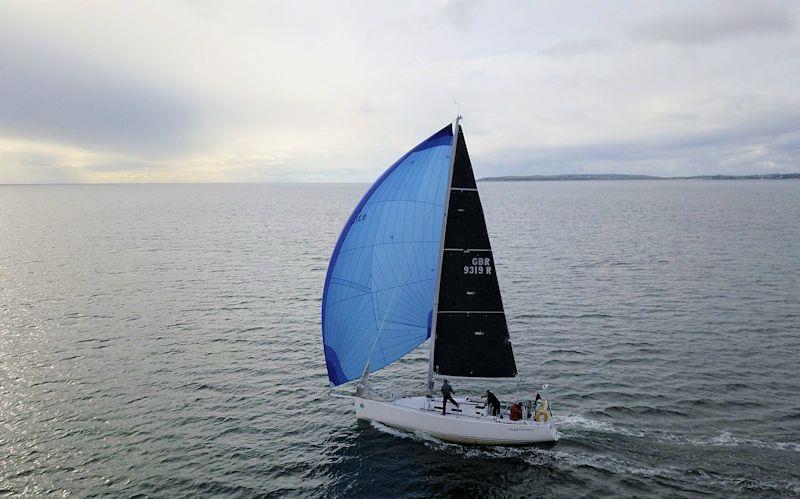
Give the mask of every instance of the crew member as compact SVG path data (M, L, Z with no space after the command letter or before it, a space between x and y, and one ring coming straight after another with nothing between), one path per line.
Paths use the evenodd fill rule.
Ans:
M454 400L452 396L455 392L451 386L446 379L445 379L443 384L441 390L443 397L443 401L442 405L443 415L446 415L446 405L448 400L452 402L457 408L460 405Z
M542 401L540 394L536 393L535 401L533 400L528 400L525 404L527 411L527 419L533 419L535 414L539 409L541 407Z
M498 416L500 413L500 402L498 398L489 390L487 390L485 395L480 398L487 398L487 406L491 406L492 410L492 416Z

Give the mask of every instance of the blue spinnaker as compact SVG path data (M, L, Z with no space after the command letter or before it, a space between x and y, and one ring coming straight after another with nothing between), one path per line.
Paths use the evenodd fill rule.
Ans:
M451 160L452 128L448 125L410 151L390 167L372 186L359 203L346 223L333 252L326 277L322 302L322 328L324 349L329 379L334 386L361 377L367 364L371 373L397 360L424 342L430 335L430 326L441 240L441 233Z

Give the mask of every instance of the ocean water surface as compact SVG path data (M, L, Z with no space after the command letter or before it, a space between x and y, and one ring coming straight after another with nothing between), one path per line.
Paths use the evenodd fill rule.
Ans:
M479 184L521 380L495 385L493 390L505 398L527 398L544 384L563 438L553 447L464 447L356 421L350 400L329 396L320 333L319 307L327 263L341 227L367 185L100 185L0 186L0 494L194 496L198 495L368 497L402 496L677 495L757 496L800 495L800 181L602 181ZM428 344L372 377L379 390L396 395L424 390ZM456 383L458 394L479 394L486 384Z

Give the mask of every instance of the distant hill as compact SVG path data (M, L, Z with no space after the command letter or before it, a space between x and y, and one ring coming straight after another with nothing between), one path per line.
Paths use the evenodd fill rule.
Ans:
M773 179L800 179L800 173L777 173L771 174L731 175L706 175L674 177L664 177L645 175L613 174L576 174L542 175L505 176L480 178L479 181L485 181L489 182L498 181L576 181L599 180L663 180L686 179L709 180L750 180Z

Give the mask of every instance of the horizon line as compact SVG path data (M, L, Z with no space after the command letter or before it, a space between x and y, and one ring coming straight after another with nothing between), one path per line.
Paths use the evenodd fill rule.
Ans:
M703 174L672 176L663 176L633 173L578 173L505 175L481 177L477 181L502 181L506 179L513 181L527 178L536 179L552 179L557 181L561 177L596 177L606 176L641 177L628 179L595 179L599 180L684 180L699 179L705 177L725 177L745 179L749 177L790 175L791 176L800 176L800 172L773 172L769 173L729 174ZM372 181L109 181L107 182L8 182L4 183L0 182L0 186L26 186L49 185L183 185L240 185L244 184L261 185L268 185L339 184L367 184ZM570 180L564 178L564 182Z

